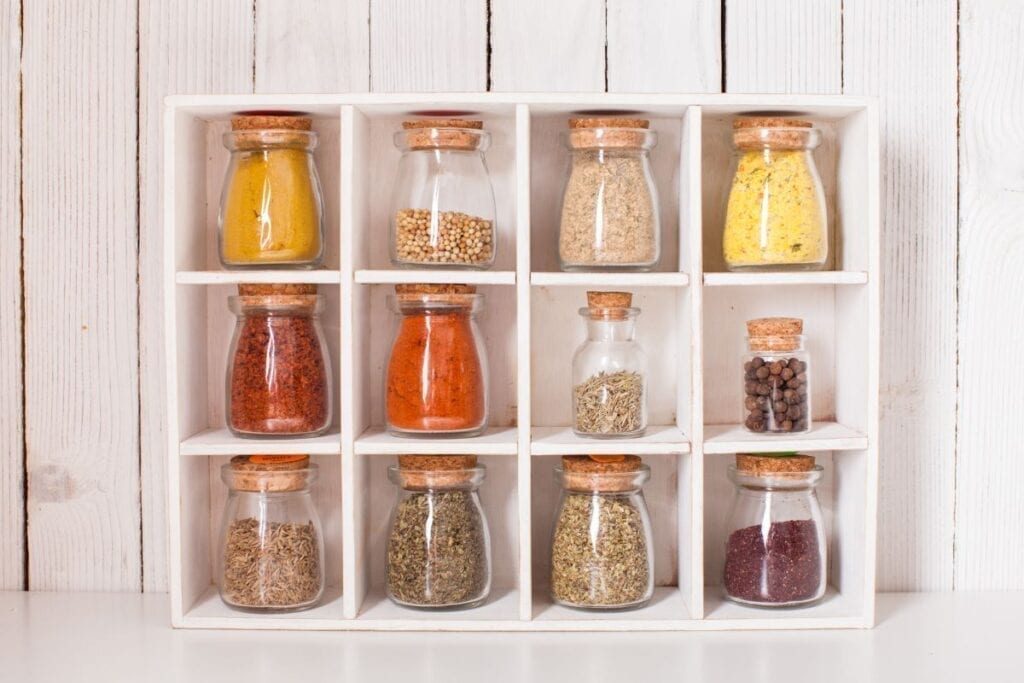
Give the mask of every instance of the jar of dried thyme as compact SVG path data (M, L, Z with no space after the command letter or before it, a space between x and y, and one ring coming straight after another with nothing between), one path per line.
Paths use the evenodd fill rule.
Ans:
M245 610L269 612L297 611L314 607L322 596L325 582L323 541L320 521L310 493L317 476L317 465L309 463L309 455L238 455L221 468L221 477L229 489L218 546L218 584L221 598L228 606Z
M562 270L649 270L657 264L660 254L660 219L658 197L650 162L650 150L656 145L656 134L649 129L649 120L618 117L570 118L569 129L562 137L570 153L569 169L563 193L559 235L559 258Z
M386 558L386 592L392 601L406 607L441 609L472 608L484 603L491 588L491 559L489 529L478 492L485 475L485 467L477 465L476 455L399 455L397 465L389 468L389 478L398 488L398 497L391 519Z
M637 455L573 455L562 457L561 466L555 469L556 480L562 489L551 546L551 596L555 603L582 609L632 609L644 606L653 595L653 543L650 519L641 488L650 479L650 470Z

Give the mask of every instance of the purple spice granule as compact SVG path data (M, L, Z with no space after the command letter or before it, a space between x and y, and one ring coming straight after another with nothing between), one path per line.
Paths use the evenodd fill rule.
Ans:
M811 520L793 520L771 524L765 541L760 524L735 530L728 538L723 581L727 596L749 602L783 604L812 600L818 594L822 577L822 565L816 523Z

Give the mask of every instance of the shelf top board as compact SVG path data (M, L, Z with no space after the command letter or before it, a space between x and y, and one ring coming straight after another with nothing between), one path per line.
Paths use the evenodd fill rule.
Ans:
M533 427L532 431L531 454L538 455L609 454L625 453L642 454L675 453L689 453L691 444L685 434L676 425L657 425L648 427L645 434L641 437L625 439L596 439L579 437L573 432L571 427Z
M369 455L404 454L452 454L515 455L517 451L517 430L513 427L491 427L481 436L465 438L406 438L393 435L378 426L367 429L355 442L355 453Z
M234 455L239 454L280 454L301 453L336 455L341 453L341 443L339 431L335 430L319 437L291 439L245 439L234 436L227 428L209 429L184 439L179 445L179 453L184 456Z
M739 452L779 452L797 450L811 451L860 450L868 448L868 438L863 434L836 422L814 422L811 431L800 434L769 434L748 432L741 424L705 425L704 452L710 454L725 454Z

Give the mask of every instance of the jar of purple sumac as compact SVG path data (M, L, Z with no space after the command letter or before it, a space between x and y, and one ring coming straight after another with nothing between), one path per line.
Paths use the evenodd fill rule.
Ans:
M827 541L822 513L815 491L822 474L822 467L815 465L814 456L788 453L784 454L736 454L736 464L729 467L729 475L736 488L726 527L725 558L722 581L725 597L735 602L762 607L790 607L810 604L822 599L827 583Z
M802 319L777 317L748 320L747 352L743 355L743 424L747 430L759 433L801 433L811 430L810 362L808 353L804 350L803 323Z

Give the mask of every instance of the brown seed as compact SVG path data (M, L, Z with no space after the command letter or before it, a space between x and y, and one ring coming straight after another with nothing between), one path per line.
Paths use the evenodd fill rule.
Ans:
M785 380L789 380L795 376L795 372L792 369L787 367L787 368L783 369L781 373L781 377Z
M758 379L764 380L769 376L770 372L768 367L762 366L756 370L755 374Z
M788 432L793 431L794 425L793 421L786 420L781 423L781 430Z
M760 357L754 357L751 361L752 367L756 369L764 365L764 359Z

